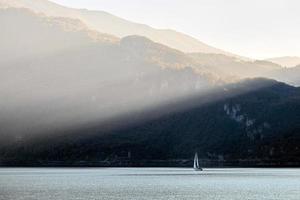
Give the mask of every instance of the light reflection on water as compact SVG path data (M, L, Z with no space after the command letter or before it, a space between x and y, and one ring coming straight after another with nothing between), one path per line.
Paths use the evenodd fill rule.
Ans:
M191 169L173 168L0 168L0 200L27 200L31 199L44 200L56 199L63 200L116 200L120 199L139 200L151 200L155 199L162 200L188 199L215 200L238 200L242 199L261 200L275 200L279 199L292 200L300 200L300 169L255 169L251 168L221 169L207 169L197 172Z

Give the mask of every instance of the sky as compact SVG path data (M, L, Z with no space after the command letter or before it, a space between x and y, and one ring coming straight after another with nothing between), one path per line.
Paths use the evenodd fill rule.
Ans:
M155 28L172 29L188 34L212 46L244 56L261 59L268 58L286 56L300 56L300 0L146 0L61 0L51 0L51 1L74 8L85 8L93 10L102 10L131 21L149 25Z

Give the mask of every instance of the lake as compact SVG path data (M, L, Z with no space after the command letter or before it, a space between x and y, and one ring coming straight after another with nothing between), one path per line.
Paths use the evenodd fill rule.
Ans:
M3 200L92 200L116 200L120 199L137 200L180 200L184 199L219 200L278 200L300 200L300 169L258 169L248 168L204 169L204 171L196 172L191 169L177 168L0 168L0 199Z

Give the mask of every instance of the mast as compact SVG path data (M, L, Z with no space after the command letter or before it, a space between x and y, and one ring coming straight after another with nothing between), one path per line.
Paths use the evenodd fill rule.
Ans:
M195 153L194 159L194 163L193 168L196 169L197 169L197 153Z
M196 168L199 169L200 169L198 156L196 152Z

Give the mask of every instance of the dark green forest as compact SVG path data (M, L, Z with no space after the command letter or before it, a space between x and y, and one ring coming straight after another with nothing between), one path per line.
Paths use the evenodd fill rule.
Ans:
M111 130L102 129L101 125L77 130L71 133L67 131L63 134L53 136L49 134L26 143L21 143L2 147L0 153L2 165L47 165L51 163L58 163L67 165L86 164L93 163L100 166L129 165L142 164L151 161L184 161L189 162L197 151L201 160L206 161L230 162L239 165L239 161L251 161L252 165L293 166L298 166L300 162L300 89L281 83L269 80L258 79L245 81L241 83L228 86L210 94L215 101L203 103L203 97L192 97L165 107L166 111L172 107L171 112L166 112L156 118L141 120L130 125ZM138 118L128 116L122 120L129 123ZM149 111L138 116L148 115ZM181 109L177 110L173 108L180 107ZM175 166L181 165L175 162Z

